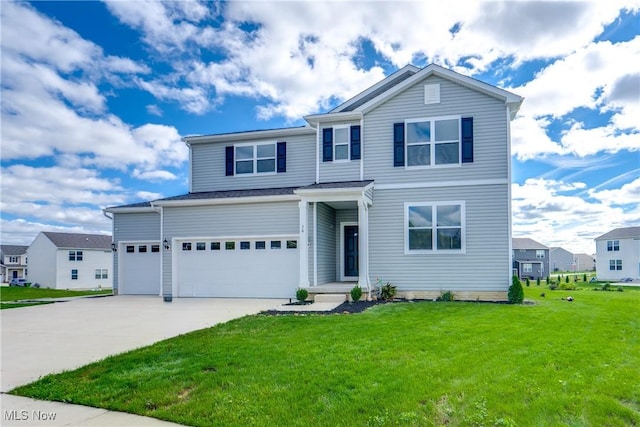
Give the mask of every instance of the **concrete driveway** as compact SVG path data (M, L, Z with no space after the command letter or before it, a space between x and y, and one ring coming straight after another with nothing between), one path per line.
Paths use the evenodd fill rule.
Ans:
M4 394L17 386L27 384L47 374L73 369L115 354L151 344L158 341L279 306L284 300L266 299L175 299L170 303L164 303L161 297L131 296L114 296L98 298L85 298L45 305L0 311L1 325L1 390ZM6 404L9 396L3 396L3 411L10 409Z

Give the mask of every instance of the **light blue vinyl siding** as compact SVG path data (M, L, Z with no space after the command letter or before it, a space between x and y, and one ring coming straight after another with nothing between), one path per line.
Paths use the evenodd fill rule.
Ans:
M407 89L365 115L363 136L364 179L373 179L377 184L417 182L428 182L506 178L508 174L507 118L505 103L479 92L437 76L431 76ZM452 166L421 169L407 169L393 166L393 124L407 119L443 117L442 116L474 117L474 162ZM424 84L440 83L441 92L441 103L424 105Z
M336 240L336 236L334 231L336 218L336 213L334 209L323 203L317 203L318 230L317 235L318 240L317 245L317 265L318 285L332 282L336 280L336 266L335 262Z
M113 213L113 240L116 244L121 241L159 241L161 234L160 214L156 212L147 212L143 213ZM117 253L113 255L113 284L114 292L117 292L119 280L118 273L119 270Z
M315 132L304 135L290 136L283 138L256 139L255 141L242 141L242 143L251 142L269 142L286 141L286 172L247 176L239 175L225 176L225 147L234 145L234 141L210 143L200 143L191 145L192 192L273 188L309 185L315 181L316 160L315 156L316 138Z
M397 285L399 290L504 291L509 287L510 263L508 224L510 220L508 213L508 189L506 184L501 185L391 190L375 190L375 204L369 209L370 277L375 282L376 278ZM435 202L440 201L465 202L466 214L465 229L466 253L460 254L435 253L427 254L405 254L405 225L404 216L405 202Z
M299 211L297 202L281 202L279 203L269 203L184 207L164 207L164 238L170 241L175 237L196 237L239 236L299 235ZM163 294L172 294L172 276L171 251L163 251ZM180 248L172 248L173 251Z
M360 180L360 164L361 160L337 161L327 162L322 162L322 139L318 145L320 162L319 167L319 182L321 183L347 181L353 181ZM330 128L337 126L348 125L346 126L360 125L359 121L353 122L344 122L322 123L319 129ZM320 132L320 138L322 138L322 132Z

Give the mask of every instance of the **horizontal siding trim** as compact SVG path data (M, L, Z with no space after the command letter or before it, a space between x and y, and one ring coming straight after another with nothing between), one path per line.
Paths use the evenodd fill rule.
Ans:
M450 187L482 186L485 185L501 185L510 183L508 179L499 178L499 179L469 180L452 181L430 182L401 183L393 184L374 184L375 188L380 190L399 189L435 188Z
M256 240L276 238L292 238L299 239L300 235L298 234L269 234L267 235L225 235L219 236L215 235L211 236L199 236L177 237L173 237L172 240L174 242L191 241L204 240L239 240L243 239L250 240Z
M182 206L202 206L225 205L264 203L276 202L299 201L300 197L293 195L283 195L279 196L265 196L243 197L212 199L200 199L182 200L164 201L154 202L154 205L161 206L169 206L173 207Z

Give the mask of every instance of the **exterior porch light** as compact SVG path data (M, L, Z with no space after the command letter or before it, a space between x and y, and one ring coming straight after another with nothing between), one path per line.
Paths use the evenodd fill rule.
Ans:
M169 250L170 248L169 244L166 238L163 241L163 246L165 250Z
M113 252L117 252L117 246L114 241L113 243L112 241L111 246L111 248Z

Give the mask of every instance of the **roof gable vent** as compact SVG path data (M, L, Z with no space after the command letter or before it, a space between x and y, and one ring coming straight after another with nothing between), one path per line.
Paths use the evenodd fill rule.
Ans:
M428 84L424 86L424 98L425 104L429 104L440 103L440 84Z

